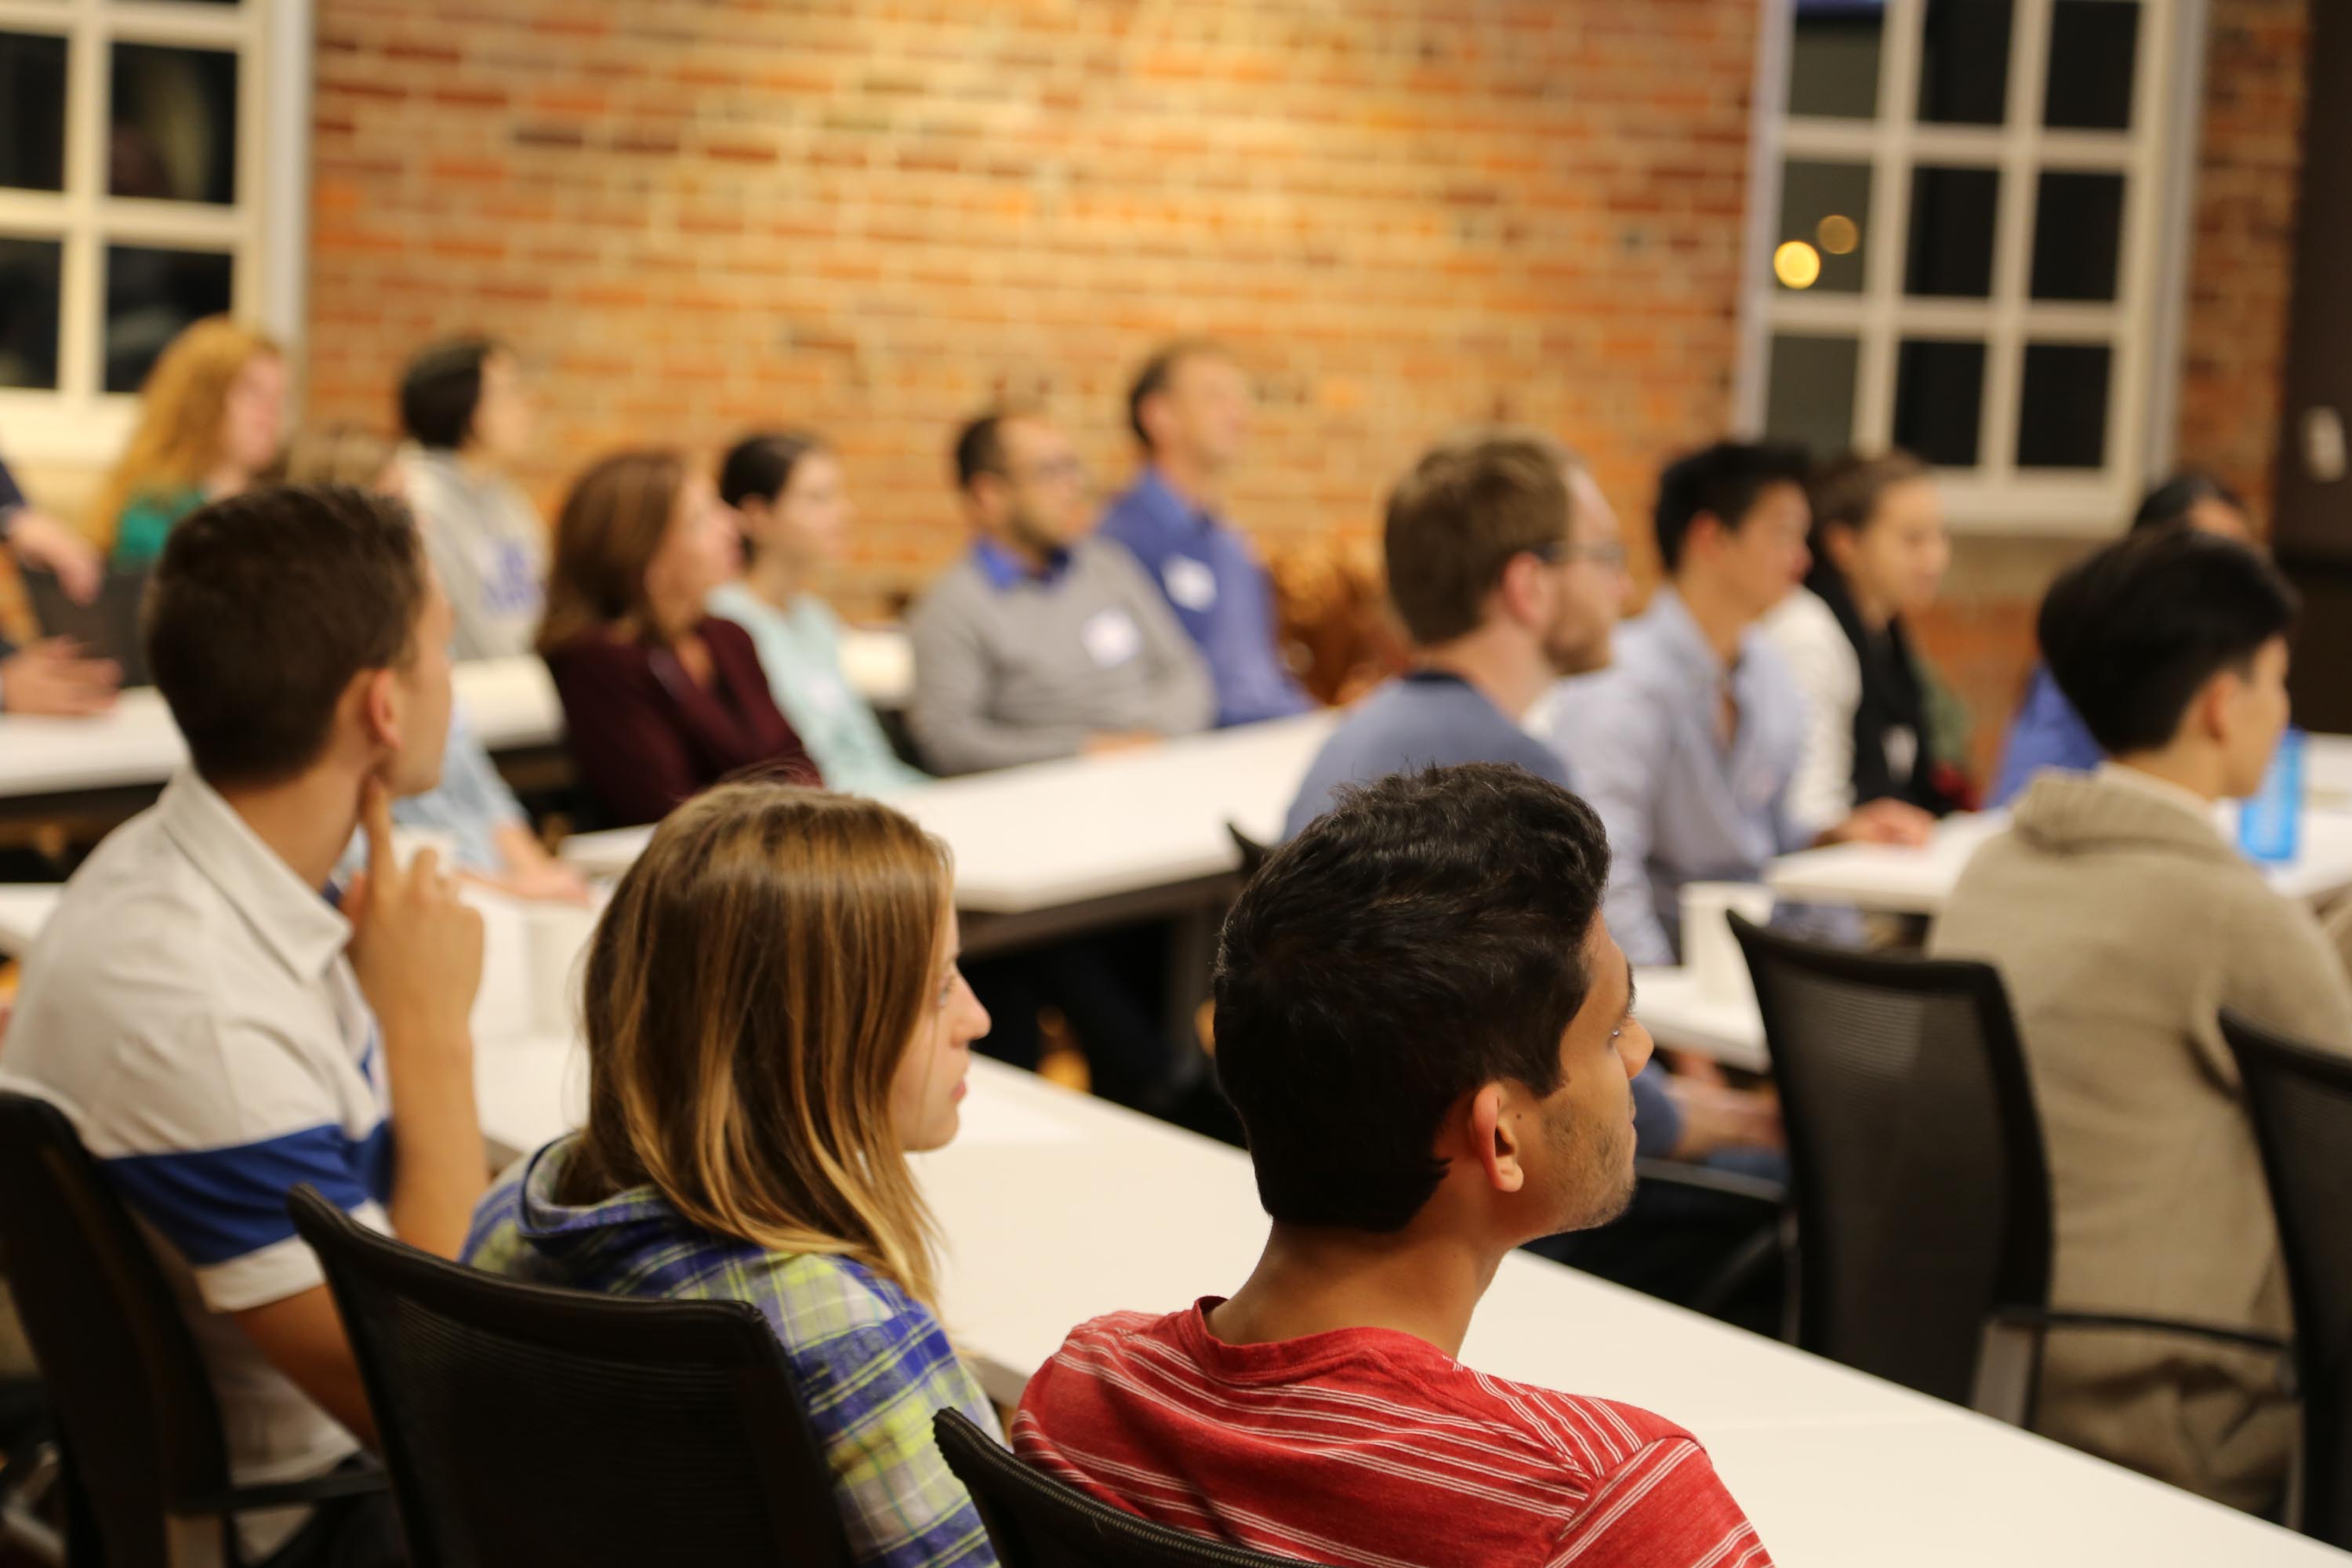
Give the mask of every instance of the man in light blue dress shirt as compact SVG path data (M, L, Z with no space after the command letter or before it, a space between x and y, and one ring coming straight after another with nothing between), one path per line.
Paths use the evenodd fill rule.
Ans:
M1241 368L1225 353L1205 342L1185 342L1162 349L1141 369L1129 395L1129 421L1148 461L1134 485L1113 503L1101 522L1100 534L1125 546L1142 565L1210 667L1217 693L1219 727L1296 715L1314 706L1282 657L1270 581L1246 539L1216 515L1218 495L1246 436L1250 406L1249 383Z
M1796 449L1723 442L1675 462L1662 477L1656 516L1657 544L1669 578L1643 614L1620 629L1612 668L1563 682L1538 705L1530 727L1559 749L1608 829L1613 868L1604 911L1612 932L1637 966L1674 965L1680 955L1680 893L1688 881L1759 881L1769 860L1808 844L1789 813L1789 790L1801 757L1807 717L1802 689L1756 625L1799 583L1809 565L1805 456ZM1932 823L1917 807L1887 799L1864 805L1822 838L1923 843Z

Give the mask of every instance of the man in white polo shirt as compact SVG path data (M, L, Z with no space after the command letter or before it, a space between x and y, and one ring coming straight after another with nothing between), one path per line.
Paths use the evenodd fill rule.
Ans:
M46 1097L67 1113L146 1230L181 1297L222 1409L234 1480L252 1485L305 1479L345 1464L373 1435L363 1388L317 1263L287 1218L288 1193L307 1182L358 1216L429 1251L454 1257L485 1179L467 1018L481 971L481 926L426 852L404 871L390 858L388 799L434 785L449 722L451 613L404 506L337 487L247 493L202 510L175 529L150 587L146 636L152 668L193 757L156 805L110 836L76 877L32 955L0 1065L0 1087ZM240 1519L245 1559L266 1568L373 1568L403 1561L390 1503L381 1496ZM342 848L363 822L373 848L369 870L331 902L329 877Z

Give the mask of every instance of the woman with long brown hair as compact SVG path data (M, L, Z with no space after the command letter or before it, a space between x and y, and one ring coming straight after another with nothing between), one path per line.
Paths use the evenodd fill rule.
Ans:
M990 1022L961 975L948 851L902 815L868 800L752 782L715 788L671 815L619 886L588 950L583 1021L591 1076L587 1125L530 1155L481 1202L465 1253L469 1263L511 1278L639 1297L745 1300L765 1313L798 1375L857 1561L896 1568L980 1565L995 1560L971 1503L930 1442L932 1415L950 1406L993 1429L993 1415L936 1317L930 1221L907 1156L953 1138L971 1044Z
M622 826L658 820L681 801L731 774L770 769L802 782L820 783L817 769L774 701L754 645L740 626L708 616L704 602L734 574L740 552L734 519L709 479L691 473L674 451L646 450L616 454L595 464L572 486L558 518L545 615L536 641L562 699L572 759L604 826Z
M108 548L117 566L143 567L158 557L173 525L199 506L250 488L278 457L287 395L287 371L281 352L272 340L225 315L194 321L166 347L147 377L131 440L98 494L90 513L92 538Z

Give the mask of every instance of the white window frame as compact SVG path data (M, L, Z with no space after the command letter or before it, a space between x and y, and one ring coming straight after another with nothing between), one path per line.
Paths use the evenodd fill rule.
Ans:
M225 251L234 256L232 311L294 347L304 321L313 0L240 0L234 5L157 0L0 0L0 29L68 37L64 191L41 193L0 187L0 237L62 238L58 389L0 388L0 455L25 463L88 468L110 461L127 438L135 412L136 395L102 391L103 256L109 243L132 243ZM112 197L105 193L110 47L117 41L226 49L239 57L236 201L228 205Z
M1763 428L1770 340L1779 330L1859 337L1853 445L1872 451L1892 444L1897 344L1905 332L1982 340L1988 348L1977 468L1938 470L1947 512L1956 530L1986 533L2105 535L2121 529L2149 477L2171 461L2208 0L2135 0L2142 8L2131 131L2047 130L2041 125L2053 0L2014 0L2005 123L1985 127L1916 121L1916 78L1927 0L1886 0L1876 118L1789 117L1784 107L1796 0L1766 0L1759 58L1735 416L1745 430ZM1871 224L1863 290L1853 294L1805 293L1777 288L1772 276L1784 161L1816 158L1871 166ZM1902 291L1913 165L1920 163L1998 168L2001 174L1991 295L1984 300L1908 298ZM2031 300L2032 232L2039 175L2045 169L2120 172L2126 183L2114 303ZM2018 470L2013 456L2027 338L2039 342L2096 342L2112 346L2105 467L2097 471Z

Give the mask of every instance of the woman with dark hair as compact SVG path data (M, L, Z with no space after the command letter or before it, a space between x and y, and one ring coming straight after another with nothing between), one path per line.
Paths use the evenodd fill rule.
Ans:
M461 660L526 655L541 612L547 552L545 527L538 511L511 478L512 468L530 452L533 411L520 364L510 351L489 338L468 337L436 343L420 352L404 370L396 398L404 434L415 445L403 462L407 494L457 619L454 651Z
M1988 805L2005 807L2039 772L2051 768L2084 773L2095 770L2104 757L2098 745L2053 679L2046 664L2037 664L2026 696L2011 723L2004 743L2003 757ZM2181 525L2259 548L2251 515L2242 496L2217 478L2199 470L2181 470L2147 493L2130 523L2133 531Z
M928 781L929 776L898 757L873 710L851 687L842 668L840 622L812 585L843 552L854 510L845 492L842 464L820 437L802 432L765 432L745 437L722 460L719 484L721 500L736 510L747 559L743 575L710 595L709 612L741 626L754 642L778 706L803 740L831 786L839 792L877 796Z
M708 616L706 599L734 573L739 555L734 519L708 479L691 474L674 451L646 450L614 454L594 465L574 483L559 514L545 615L537 640L564 709L567 743L582 784L607 827L659 821L683 801L737 773L765 772L806 784L823 782L794 731L776 707L752 641L739 626Z
M1790 595L1766 621L1766 629L1805 688L1811 713L1805 750L1790 791L1790 812L1801 823L1826 830L1868 802L1892 798L1939 816L1968 803L1969 790L1958 769L1937 754L1930 731L1927 683L1910 641L1906 620L1930 607L1951 556L1941 506L1927 465L1899 449L1877 457L1848 456L1822 471L1811 487L1811 567L1804 587Z

